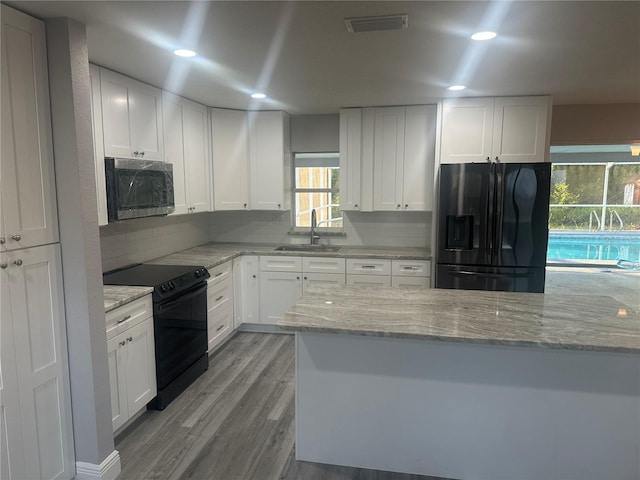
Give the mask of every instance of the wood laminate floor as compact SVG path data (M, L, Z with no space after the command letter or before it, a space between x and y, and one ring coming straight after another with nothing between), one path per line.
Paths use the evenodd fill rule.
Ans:
M209 370L162 412L146 411L139 420L116 439L116 448L120 453L122 468L119 480L153 479L164 480L184 480L188 479L227 480L241 479L324 480L402 480L435 478L296 461L295 457L294 394L294 337L290 335L239 333L210 359Z

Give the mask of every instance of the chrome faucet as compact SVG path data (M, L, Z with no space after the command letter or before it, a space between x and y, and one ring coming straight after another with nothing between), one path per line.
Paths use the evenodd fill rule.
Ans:
M320 239L319 235L316 234L315 230L317 226L316 214L316 210L312 208L311 213L311 220L310 241L310 245L316 245L318 240Z

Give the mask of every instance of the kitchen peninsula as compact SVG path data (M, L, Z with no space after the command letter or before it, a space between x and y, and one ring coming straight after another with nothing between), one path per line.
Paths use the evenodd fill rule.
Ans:
M640 312L609 297L429 289L425 290L362 289L313 285L277 325L296 334L296 453L300 460L455 478L528 479L552 478L575 479L640 479Z

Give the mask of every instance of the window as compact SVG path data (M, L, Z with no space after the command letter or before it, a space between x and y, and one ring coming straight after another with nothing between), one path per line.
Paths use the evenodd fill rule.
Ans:
M311 224L311 212L315 209L316 213L317 227L321 229L341 229L343 225L339 199L339 153L295 153L293 162L294 174L294 197L293 224L294 228L309 228Z

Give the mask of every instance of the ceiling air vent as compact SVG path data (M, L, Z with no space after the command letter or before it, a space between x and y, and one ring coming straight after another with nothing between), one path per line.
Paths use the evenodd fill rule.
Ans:
M352 33L391 30L399 30L408 28L408 14L397 14L395 15L345 18L344 20L348 31Z

